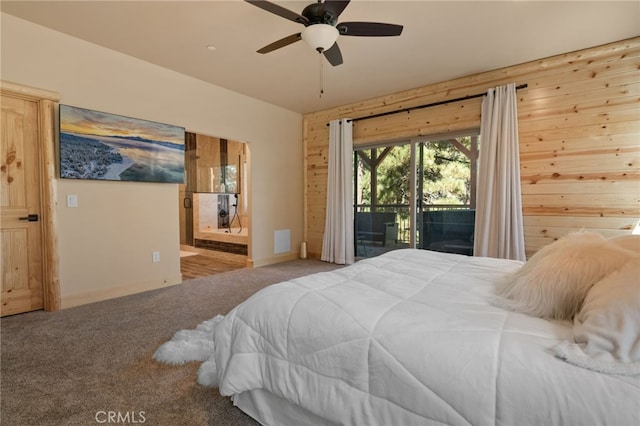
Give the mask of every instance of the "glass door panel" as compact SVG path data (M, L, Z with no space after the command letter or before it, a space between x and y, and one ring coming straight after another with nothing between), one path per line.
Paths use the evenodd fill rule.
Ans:
M419 168L417 219L419 232L419 248L438 251L472 255L473 247L475 216L475 174L477 154L477 136L473 135L418 143L417 151Z
M394 249L414 247L424 249L472 255L475 217L476 166L478 153L478 137L476 133L465 136L452 136L439 139L414 141L354 150L354 238L356 257L361 258L375 256Z
M363 149L354 151L354 183L355 211L354 236L356 257L372 257L391 250L409 247L411 230L410 213L410 180L411 174L409 168L411 154L410 143Z

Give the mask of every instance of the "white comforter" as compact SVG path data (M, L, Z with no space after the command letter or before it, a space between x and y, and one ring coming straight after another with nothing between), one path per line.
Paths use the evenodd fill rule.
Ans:
M415 425L419 424L476 425L640 425L640 377L610 376L567 364L553 355L550 349L562 340L571 339L570 323L552 322L506 311L491 305L492 284L506 273L520 266L520 262L445 254L420 250L399 250L331 272L320 273L271 286L259 292L228 314L214 331L215 355L202 367L215 374L221 394L228 396L255 389L264 389L337 424L364 425Z

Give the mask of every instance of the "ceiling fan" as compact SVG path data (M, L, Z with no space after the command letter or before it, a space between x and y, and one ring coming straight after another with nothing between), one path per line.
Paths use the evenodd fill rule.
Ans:
M302 39L313 48L324 55L331 65L336 66L342 64L343 60L341 52L336 41L339 36L362 36L366 37L397 36L401 34L403 29L402 25L372 22L337 22L339 16L349 4L351 0L320 0L305 7L300 14L266 0L244 0L247 2L269 12L305 26L301 32L285 37L261 48L256 52L264 54L268 53L296 42Z

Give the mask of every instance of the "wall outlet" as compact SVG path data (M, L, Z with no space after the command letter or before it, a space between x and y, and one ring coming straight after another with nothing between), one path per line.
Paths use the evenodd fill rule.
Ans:
M160 262L160 253L159 251L155 251L153 252L152 253L152 261L155 263Z

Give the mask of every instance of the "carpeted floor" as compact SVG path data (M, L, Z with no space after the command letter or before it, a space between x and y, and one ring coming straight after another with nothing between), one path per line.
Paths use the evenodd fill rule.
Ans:
M258 424L233 406L230 400L219 395L217 389L205 388L196 383L197 362L182 366L168 366L154 361L151 357L158 346L171 338L177 330L194 328L201 322L218 314L224 314L258 290L270 284L311 273L335 269L337 265L311 260L298 260L254 269L243 269L186 281L181 285L50 313L39 311L0 319L0 424L29 426L50 425L93 425L118 420L120 424L245 426Z

